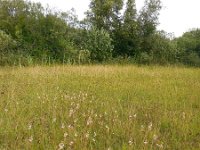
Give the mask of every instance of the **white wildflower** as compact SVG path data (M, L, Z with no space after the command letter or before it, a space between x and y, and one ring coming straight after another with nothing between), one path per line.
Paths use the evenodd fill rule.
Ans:
M59 150L60 150L64 149L64 145L65 146L63 142L62 141L59 145Z
M153 140L156 141L158 138L158 136L154 134L153 136Z
M92 118L90 116L87 121L87 126L88 126L93 123Z
M74 145L74 142L72 140L69 144L70 146Z
M34 141L33 140L33 136L32 136L27 140L30 142Z
M146 139L144 142L145 145L149 143L148 142Z
M144 125L141 125L141 130L142 132L146 130L145 129Z
M129 140L128 144L131 145L133 144L132 140Z
M64 123L62 123L61 128L64 129L65 127Z
M78 134L76 132L74 136L77 137L78 137Z
M186 117L186 115L184 111L182 114L183 119L187 118Z
M73 115L74 111L73 109L70 109L69 113L69 117L71 117Z
M152 129L152 127L153 125L151 121L150 124L148 126L149 131L153 130Z
M89 137L89 133L86 133L85 136L88 140Z
M163 148L163 144L156 144L156 146L162 149Z
M30 123L28 126L28 130L31 130L32 129L32 125Z
M137 116L137 114L134 114L133 117L136 118Z
M64 137L65 139L68 135L68 133L64 133Z
M97 135L95 131L94 133L94 137L98 136Z

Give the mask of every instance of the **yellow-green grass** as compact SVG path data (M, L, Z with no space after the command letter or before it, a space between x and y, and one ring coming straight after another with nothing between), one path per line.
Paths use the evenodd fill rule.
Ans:
M139 67L131 66L64 66L42 67L14 68L0 68L0 149L25 149L29 150L34 149L48 150L61 149L93 150L150 149L182 149L200 149L200 69L195 68L173 67Z

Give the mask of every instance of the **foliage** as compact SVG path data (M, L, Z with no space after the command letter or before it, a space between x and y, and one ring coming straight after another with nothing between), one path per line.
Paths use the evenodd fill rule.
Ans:
M115 34L113 38L114 40L114 53L116 56L120 55L124 57L128 57L130 56L134 57L138 55L139 46L140 42L139 31L138 33L139 27L138 29L137 15L136 9L135 2L134 0L128 0L126 6L125 12L123 18L123 22L120 26L114 33Z
M172 63L176 62L177 54L177 48L176 44L171 41L167 36L169 36L164 31L160 31L151 36L150 41L152 45L151 55L153 56L153 62L156 63L161 64Z
M161 5L161 1L159 0L145 0L145 4L143 8L141 10L138 19L139 26L140 28L141 46L141 51L144 51L148 53L152 50L151 37L156 31L156 28L159 23L158 21L159 11L160 11L162 7Z
M12 51L13 51L13 50L16 46L17 42L16 44L16 41L13 40L11 36L7 34L3 31L0 30L0 53L1 55L8 54Z
M197 66L199 65L200 57L200 30L198 29L194 29L190 31L189 31L185 33L184 33L182 37L176 39L177 44L179 48L179 51L181 51L182 57L181 57L183 62L187 64L193 65L197 65Z
M111 39L109 34L103 29L99 30L95 28L93 28L87 32L87 40L85 44L85 49L89 50L90 52L90 56L92 61L97 61L101 62L107 60L112 57L112 53L113 47L111 41L112 43L112 39Z
M124 8L124 0L91 0L89 9L86 13L86 18L79 20L74 9L66 12L62 12L45 7L38 3L22 0L0 0L0 49L1 61L0 65L10 64L11 65L20 64L27 65L36 63L40 64L59 63L67 63L74 64L78 63L103 62L113 62L109 59L117 60L121 58L123 62L134 62L149 64L163 64L181 63L198 66L200 54L200 29L194 29L187 32L181 37L174 39L163 31L158 31L157 27L159 23L159 15L162 5L160 0L145 0L144 5L140 11L136 10L135 0L127 0Z

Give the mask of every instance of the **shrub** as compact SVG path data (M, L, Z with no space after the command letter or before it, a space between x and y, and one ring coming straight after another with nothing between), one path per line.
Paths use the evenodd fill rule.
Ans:
M200 66L200 58L196 52L192 52L190 53L186 55L185 54L184 63L186 63L187 64L196 66Z
M140 55L139 59L139 63L144 64L150 64L151 63L153 58L152 58L151 54L150 56L147 52L142 52Z
M113 45L111 44L112 40L109 34L109 33L104 30L103 29L99 30L95 28L93 28L87 32L87 39L85 45L85 49L89 50L90 52L90 56L91 60L95 60L101 62L107 60L112 57Z
M0 30L0 53L1 55L10 54L8 53L12 52L16 45L16 43L12 38L12 37L4 32L5 31Z

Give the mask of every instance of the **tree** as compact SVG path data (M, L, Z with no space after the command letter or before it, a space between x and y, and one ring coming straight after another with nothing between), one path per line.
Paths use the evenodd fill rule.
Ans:
M157 31L156 33L152 35L150 40L152 44L152 48L151 52L152 60L153 63L164 64L173 63L177 62L178 51L176 43L172 42L174 41L170 39L168 35L170 35L164 31Z
M156 28L159 23L158 20L159 13L162 7L161 5L161 1L159 0L145 0L145 4L144 6L141 10L138 18L138 22L140 27L140 35L142 39L141 46L141 51L143 51L149 53L151 52L152 48L152 41L150 41L152 35L156 32Z
M115 49L118 50L118 54L124 56L136 56L138 52L139 48L139 39L138 28L137 17L137 13L136 9L135 0L128 0L126 5L126 9L123 18L123 23L121 29L119 30L120 32L118 39L119 38L116 42L116 44Z
M112 40L109 35L108 32L103 29L97 30L99 29L93 28L91 30L87 31L87 39L85 44L84 49L89 50L90 54L90 57L92 61L96 61L101 62L107 60L112 57L112 52L113 48L112 44Z
M200 29L192 29L192 30L185 33L184 33L182 37L176 39L177 44L180 52L181 52L181 54L180 56L183 62L187 64L194 65L200 65Z
M90 9L87 13L87 17L90 21L93 27L95 27L98 29L102 29L102 28L107 31L109 31L109 32L113 30L113 26L117 25L116 24L115 21L118 19L121 8L122 10L123 4L123 0L92 0L89 7L90 7Z
M6 57L9 53L13 52L13 50L16 46L17 45L16 41L13 40L11 36L5 33L4 31L0 30L0 55L3 56L5 55Z

